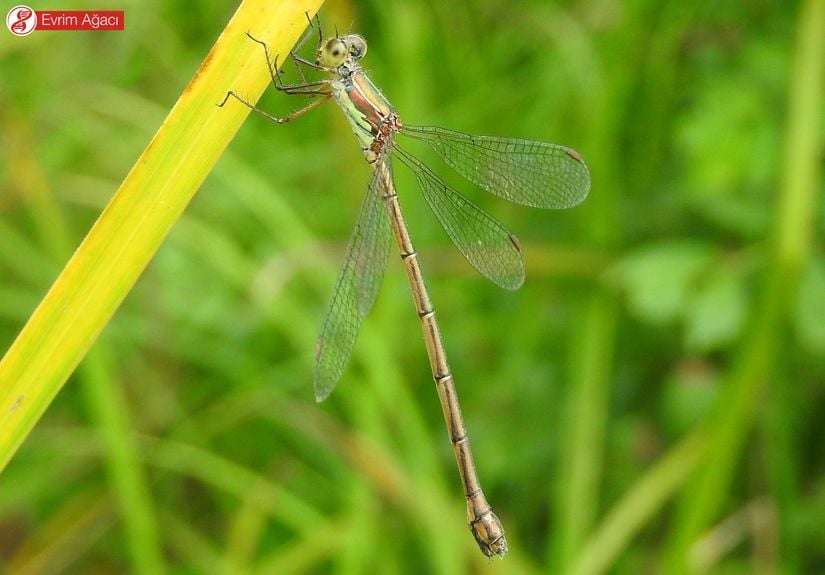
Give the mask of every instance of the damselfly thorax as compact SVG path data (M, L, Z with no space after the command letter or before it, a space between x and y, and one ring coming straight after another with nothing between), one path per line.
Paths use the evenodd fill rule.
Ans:
M362 145L367 161L371 164L376 162L392 135L402 129L401 121L391 104L359 66L355 65L352 70L346 67L339 74L339 78L330 83L332 96L344 112L352 128Z

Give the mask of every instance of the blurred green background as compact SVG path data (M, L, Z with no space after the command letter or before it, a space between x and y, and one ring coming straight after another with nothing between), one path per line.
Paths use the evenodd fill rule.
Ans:
M557 142L579 149L593 171L591 197L577 209L555 213L509 205L469 187L429 154L420 155L451 183L518 233L526 255L528 280L519 292L504 292L474 273L440 229L404 168L397 169L400 193L436 306L486 494L506 527L512 553L503 561L482 558L467 529L460 486L404 274L392 258L378 304L363 326L351 363L332 398L316 406L311 381L315 340L370 171L334 103L283 128L251 116L99 341L0 478L0 558L7 573L617 573L825 573L825 208L821 199L825 107L822 87L825 25L823 2L546 1L329 0L320 13L325 26L361 33L370 43L364 65L406 122ZM48 9L125 9L125 32L0 34L0 351L9 345L173 105L236 7L230 2L53 3ZM268 92L260 104L280 116L304 102Z

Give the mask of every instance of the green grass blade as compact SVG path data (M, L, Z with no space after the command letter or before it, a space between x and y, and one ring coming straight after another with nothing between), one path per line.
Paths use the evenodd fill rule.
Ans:
M130 406L119 384L120 380L107 357L110 355L105 344L100 341L79 367L77 379L87 399L87 409L96 428L106 447L104 455L111 488L116 497L125 541L129 550L131 563L129 571L137 574L160 575L167 572L152 500L141 463L137 460L132 439ZM7 132L18 145L7 147L10 156L15 188L19 189L29 215L35 224L35 237L54 262L63 262L72 254L73 244L68 218L37 160L30 129L25 121L8 114L3 118Z
M124 299L249 112L244 106L215 107L230 88L255 101L270 81L259 46L243 36L248 31L268 44L273 54L287 54L306 26L305 11L314 14L323 0L250 0L243 2L157 132L108 205L0 363L0 469L4 468Z
M810 0L803 4L799 14L794 71L791 81L784 168L779 193L770 266L741 355L728 376L727 386L719 400L715 416L709 423L709 436L714 438L713 447L697 478L692 481L683 499L668 549L664 572L675 574L692 572L688 549L723 509L745 440L757 414L758 401L766 386L774 383L771 379L784 346L785 316L794 295L801 268L810 252L816 212L813 208L817 192L821 185L821 136L823 88L825 81L825 0Z
M706 452L708 443L706 438L697 433L689 436L663 456L634 485L610 511L582 548L577 561L569 573L576 575L598 575L609 571L623 551L627 549L633 536L649 523L654 516L661 511L665 504L684 484L690 477Z
M617 312L615 298L604 290L593 290L582 306L582 321L571 349L571 384L564 430L565 437L559 493L558 532L553 534L560 539L555 544L558 549L557 565L560 573L567 569L581 547L597 515L604 455L603 448L613 364Z
M129 551L131 572L143 575L162 575L168 572L164 557L157 515L144 467L136 455L136 446L131 430L131 416L127 398L109 358L109 348L99 345L90 352L78 371L80 381L89 411L105 449L106 466L112 491L115 496L125 541Z

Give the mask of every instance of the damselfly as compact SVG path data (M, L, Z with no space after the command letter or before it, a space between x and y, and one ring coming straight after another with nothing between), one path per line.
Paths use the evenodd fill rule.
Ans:
M318 341L314 374L315 397L320 402L330 395L346 367L362 321L375 303L394 236L404 265L423 332L433 376L456 457L466 499L468 524L482 552L489 557L508 552L504 530L482 492L434 311L402 212L393 177L393 157L412 171L429 206L459 250L476 270L504 289L518 289L524 280L524 264L518 239L493 218L450 187L396 141L397 134L426 143L459 174L482 189L517 204L541 208L567 208L579 204L587 195L590 184L589 172L580 155L570 148L538 141L470 135L435 127L420 127L403 124L389 102L365 74L359 63L368 50L363 37L353 34L324 39L318 19L291 54L302 82L287 86L265 43L247 34L254 41L262 45L274 87L283 93L317 98L310 105L282 119L272 116L230 90L219 107L232 97L274 122L283 125L334 97L347 118L373 172ZM313 62L299 56L298 51L315 30L318 34L317 59ZM331 78L307 82L302 66L331 74Z

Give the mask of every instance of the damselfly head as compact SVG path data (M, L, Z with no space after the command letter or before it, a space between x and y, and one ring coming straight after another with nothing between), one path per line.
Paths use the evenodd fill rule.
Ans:
M342 65L350 58L353 60L359 60L367 53L367 44L363 37L353 34L349 34L340 38L331 38L321 43L317 53L317 64L329 69L337 69Z

